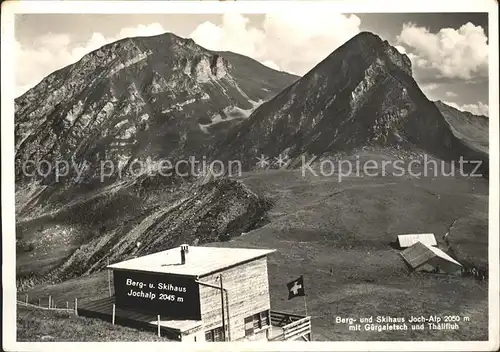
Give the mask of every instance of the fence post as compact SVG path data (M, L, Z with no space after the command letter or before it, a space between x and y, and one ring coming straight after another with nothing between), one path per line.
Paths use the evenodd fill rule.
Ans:
M26 294L25 297L25 304L27 307L28 303L28 294Z
M108 283L109 297L113 296L112 295L111 290L111 272L109 268L108 269L107 267L108 275ZM107 259L107 266L109 267L109 256Z
M115 323L115 313L116 307L115 309L115 304L113 304L112 319L112 325L116 324Z
M48 308L51 309L51 297L49 294L49 297Z
M78 316L78 309L77 311L78 307L78 300L75 296L75 301L74 305L75 315Z
M70 302L66 301L66 309L69 310L69 303Z
M39 297L38 302L38 306L41 307L41 300Z
M160 315L157 315L157 333L158 337L161 337L160 326Z

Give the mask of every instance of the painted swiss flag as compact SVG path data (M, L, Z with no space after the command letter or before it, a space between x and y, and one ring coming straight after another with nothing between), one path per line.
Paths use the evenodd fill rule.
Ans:
M287 283L288 294L288 298L289 300L293 298L301 296L305 296L304 281L302 274L299 278L291 282Z

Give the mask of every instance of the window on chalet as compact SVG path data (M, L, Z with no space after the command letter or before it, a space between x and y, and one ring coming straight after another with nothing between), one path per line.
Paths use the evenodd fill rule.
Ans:
M249 336L254 334L255 332L256 331L262 329L270 325L269 318L269 310L265 311L261 312L245 318L244 320L245 328L245 336Z
M247 317L244 319L245 327L245 336L248 336L253 334L254 333L253 316L249 316L251 317Z
M218 327L216 328L215 328L205 332L205 340L208 342L219 342L223 341L223 331L222 327Z

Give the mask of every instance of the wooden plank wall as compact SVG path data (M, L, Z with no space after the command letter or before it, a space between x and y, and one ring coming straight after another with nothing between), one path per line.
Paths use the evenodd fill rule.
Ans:
M270 309L269 287L267 265L267 258L263 257L235 267L201 278L200 281L209 283L219 286L220 284L218 277L222 274L223 285L228 291L225 301L226 328L229 328L228 340L235 341L245 338L244 318L263 311ZM205 327L205 331L221 326L221 305L220 290L200 285L201 315ZM263 334L257 334L259 338L265 338L265 333ZM229 324L227 323L228 315L229 310Z

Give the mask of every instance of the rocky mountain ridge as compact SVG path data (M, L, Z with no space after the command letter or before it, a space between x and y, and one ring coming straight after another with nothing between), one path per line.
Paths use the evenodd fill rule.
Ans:
M459 110L441 101L436 101L435 104L449 125L455 135L462 140L471 148L481 153L489 154L489 117L482 115L475 115L469 112Z
M190 39L185 39L167 33L159 36L124 39L105 46L84 56L81 60L51 74L15 101L16 172L18 181L23 181L23 165L28 161L48 161L37 174L45 174L58 161L68 161L78 168L83 167L86 180L96 176L96 169L102 160L112 161L118 174L135 160L149 160L153 162L166 157L175 158L199 153L215 134L237 120L246 118L254 108L296 80L296 76L273 70L237 54L212 52L197 45ZM49 184L54 180L50 177L38 177ZM27 174L33 173L33 167L28 165Z
M434 103L428 100L413 78L410 59L375 34L364 32L357 35L340 47L295 83L254 111L250 117L221 138L214 148L214 154L219 158L243 160L250 169L255 163L255 157L263 154L271 158L283 155L292 158L305 154L320 156L331 152L344 151L363 146L392 146L398 149L419 149L445 160L457 160L461 157L488 162L488 154L470 147L450 126L450 120L446 120Z

